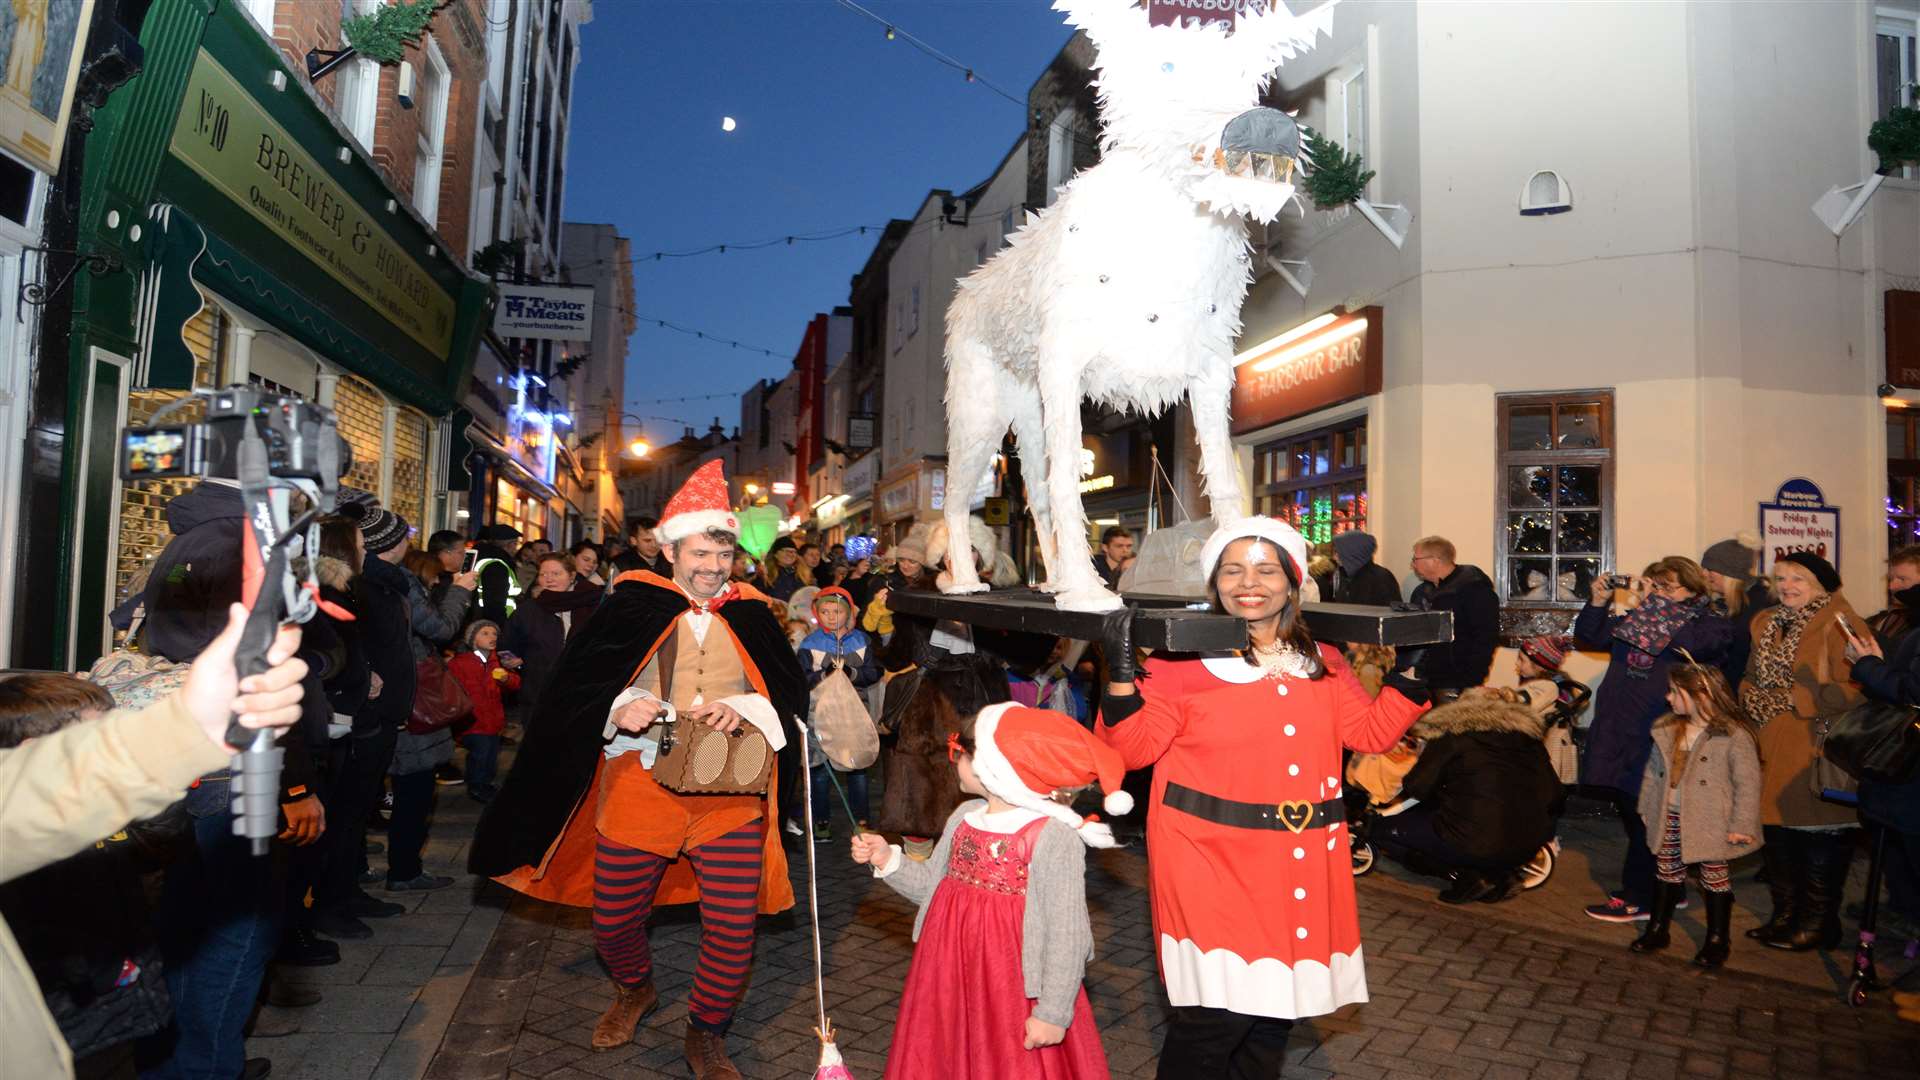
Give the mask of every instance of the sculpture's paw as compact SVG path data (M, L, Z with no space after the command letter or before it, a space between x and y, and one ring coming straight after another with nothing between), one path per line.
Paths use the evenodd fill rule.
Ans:
M1055 597L1056 608L1060 610L1088 612L1102 612L1116 610L1124 606L1122 598L1105 588L1095 586L1091 587L1073 587L1057 593Z
M1054 594L1060 592L1063 586L1056 582L1050 580L1041 582L1036 588L1041 592L1048 594Z
M970 582L956 582L949 574L943 573L936 579L936 584L940 592L949 595L966 595L986 592L990 590L990 585L977 579Z

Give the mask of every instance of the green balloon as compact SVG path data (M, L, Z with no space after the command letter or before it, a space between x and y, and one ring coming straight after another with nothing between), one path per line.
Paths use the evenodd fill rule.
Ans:
M737 514L740 524L738 546L757 560L765 557L772 544L777 540L782 516L778 508L771 506L755 506L740 510Z

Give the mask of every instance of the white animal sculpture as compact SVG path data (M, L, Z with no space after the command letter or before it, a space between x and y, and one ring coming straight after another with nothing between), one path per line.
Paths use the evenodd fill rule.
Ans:
M1056 201L1010 237L1010 246L962 280L947 313L948 491L975 491L1010 426L1016 438L1050 593L1063 610L1110 611L1121 603L1094 571L1079 490L1082 397L1154 416L1184 397L1190 402L1212 516L1221 523L1241 516L1241 487L1228 424L1233 352L1242 301L1252 279L1248 221L1270 222L1292 201L1300 133L1290 116L1256 104L1276 67L1331 29L1331 3L1298 17L1276 2L1266 13L1243 14L1231 35L1218 27L1150 26L1147 11L1128 0L1058 0L1053 4L1096 45L1097 90L1103 120L1102 161L1065 184ZM946 593L984 591L967 550L966 500L949 498L945 514L956 547Z

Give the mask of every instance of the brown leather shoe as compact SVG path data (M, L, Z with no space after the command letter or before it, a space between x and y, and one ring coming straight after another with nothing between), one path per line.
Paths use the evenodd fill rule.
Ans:
M617 983L615 999L596 1024L590 1045L594 1051L606 1051L630 1044L637 1024L658 1003L658 996L651 979L631 988Z
M725 1050L723 1037L689 1024L685 1042L685 1056L696 1080L743 1080L742 1075L730 1061Z

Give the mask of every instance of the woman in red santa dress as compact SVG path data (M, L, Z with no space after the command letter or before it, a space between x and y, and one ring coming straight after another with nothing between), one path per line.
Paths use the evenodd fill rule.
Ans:
M1253 517L1217 529L1201 556L1216 610L1247 618L1251 647L1243 653L1149 657L1136 687L1125 611L1108 619L1109 682L1099 732L1133 768L1155 766L1149 819L1150 889L1160 966L1173 1012L1159 1062L1158 1077L1278 1077L1291 1022L1367 999L1341 784L1342 748L1386 752L1429 705L1425 686L1407 670L1392 673L1378 699L1369 698L1338 650L1314 643L1298 610L1308 546L1292 527L1270 518Z

